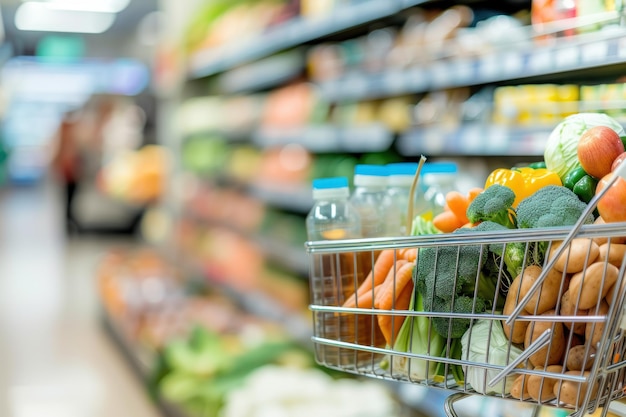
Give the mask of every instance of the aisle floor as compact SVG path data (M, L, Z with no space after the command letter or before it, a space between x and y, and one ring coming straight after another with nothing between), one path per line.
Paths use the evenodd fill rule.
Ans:
M62 229L60 200L56 188L50 184L36 187L0 191L0 417L154 417L158 415L141 385L102 330L99 321L99 308L95 285L94 269L100 257L108 247L130 244L126 241L108 239L84 238L66 239Z

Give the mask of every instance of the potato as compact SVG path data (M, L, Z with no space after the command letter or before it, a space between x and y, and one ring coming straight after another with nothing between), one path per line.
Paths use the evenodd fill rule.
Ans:
M587 267L584 271L577 273L571 278L569 290L572 297L580 293L580 297L578 305L579 309L589 309L595 306L606 294L610 288L617 280L619 269L613 265L602 262L595 262Z
M618 237L611 237L611 243L626 244L626 236L620 236ZM604 237L595 237L597 238L593 238L593 241L600 246L608 242L608 238ZM594 224L606 224L606 223L603 218L599 216L594 222Z
M578 345L571 348L566 354L566 361L565 359L566 366L569 371L574 371L589 370L591 367L595 358L596 349L592 346L582 345Z
M554 390L554 386L559 380L555 378L544 377L536 375L530 375L527 380L528 394L536 401L544 402L555 398ZM545 371L560 374L564 371L562 365L551 365L545 368ZM535 370L540 371L544 371L544 367L535 367Z
M513 383L511 387L511 396L514 398L523 400L530 399L530 396L528 390L528 379L529 375L520 374L516 378Z
M569 243L569 248L562 253L556 261L553 267L558 271L570 273L574 273L582 271L584 267L594 262L599 257L599 245L590 239L584 238L575 238ZM554 242L551 246L549 254L549 259L553 258L556 252L561 246L561 242Z
M626 286L626 279L623 279L619 286L617 282L615 284L610 287L605 296L605 300L610 304L612 303L615 295L615 291L619 288L620 293L623 293Z
M591 343L591 346L595 347L600 340L605 326L605 322L587 322L585 330L585 337L586 343ZM597 309L590 309L589 312L590 315L607 315L609 310L609 304L603 299Z
M571 299L571 293L568 289L563 295L561 299L560 312L558 313L562 316L588 316L588 309L580 309L576 310L576 299ZM586 322L562 322L565 326L576 334L580 335L584 335L585 333Z
M542 367L546 365L553 365L561 363L562 358L565 351L566 345L564 327L561 322L541 322L537 321L530 324L525 335L524 348L528 348L545 330L550 329L552 330L550 342L529 357L530 363L535 367L539 366ZM549 310L542 315L547 316L556 316L555 310Z
M619 244L611 242L610 244L606 243L600 246L599 247L599 260L606 261L615 266L620 268L623 260L626 253L626 244Z
M559 401L569 405L575 405L579 406L582 405L588 386L588 382L580 383L572 381L559 381L554 386L554 390L553 392L557 399ZM595 398L598 388L597 382L594 382L592 388L591 397ZM564 374L581 376L581 371L568 371ZM582 376L588 377L591 373L588 371L583 371Z
M541 286L532 296L523 309L530 314L542 314L547 311L553 309L557 304L562 278L562 273L552 269L547 275ZM521 275L520 292L520 299L527 294L530 289L541 273L541 267L532 265L525 268Z
M503 330L508 339L514 343L523 343L529 322L527 321L519 321L515 320L511 325L507 325L504 320L502 322ZM518 301L518 296L521 280L518 276L511 284L508 291L503 309L503 314L509 316L514 309Z

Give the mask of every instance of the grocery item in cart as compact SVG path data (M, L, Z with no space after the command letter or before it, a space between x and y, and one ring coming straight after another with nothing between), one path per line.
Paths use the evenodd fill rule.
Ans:
M313 191L314 205L306 219L308 240L329 240L352 239L361 237L361 218L349 200L349 190L347 177L337 177L313 180ZM335 308L342 305L346 300L364 280L371 268L373 255L346 252L337 256L328 254L312 255L310 272L313 279L311 286L311 298L317 304ZM342 315L325 312L315 312L314 317L314 326L316 331L332 334L335 339L351 343L361 343L380 338L380 332L374 332L373 316ZM363 355L337 347L320 346L315 353L321 361L332 366L340 366L357 365Z
M398 211L399 222L395 221L390 225L390 235L406 236L411 234L411 230L406 230L408 213L409 202L412 197L414 201L413 212L423 212L427 210L426 202L424 196L424 191L423 182L420 181L416 187L415 195L411 196L411 189L416 172L418 168L418 163L396 163L388 164L388 179L387 194L390 200L390 204ZM394 232L391 228L396 225L399 227ZM422 173L425 172L426 164L422 168Z
M361 221L361 229L362 237L366 238L373 237L381 237L397 235L397 231L399 228L399 219L398 210L392 206L391 201L386 192L388 181L388 170L386 166L378 165L359 164L355 168L354 182L355 188L350 198L350 202L355 208L359 214Z

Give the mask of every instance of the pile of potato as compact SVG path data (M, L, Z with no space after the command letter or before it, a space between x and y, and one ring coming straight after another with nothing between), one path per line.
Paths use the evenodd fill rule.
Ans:
M528 358L528 368L543 372L554 373L554 378L544 376L519 374L512 388L511 395L518 399L532 399L539 402L555 401L572 406L581 406L588 388L586 384L563 380L558 377L563 374L587 376L595 358L596 348L604 329L604 322L566 322L553 320L541 321L524 321L520 319L512 322L510 326L503 322L504 332L511 342L527 348L547 329L552 329L550 342ZM577 238L572 241L569 246L557 260L553 269L549 272L539 290L535 292L530 301L524 308L522 315L567 316L607 315L613 298L620 267L626 253L626 238L598 239ZM513 281L508 293L503 313L508 316L525 295L542 272L541 266L529 266ZM561 242L553 242L548 256L553 257ZM596 395L598 385L594 385L592 395Z

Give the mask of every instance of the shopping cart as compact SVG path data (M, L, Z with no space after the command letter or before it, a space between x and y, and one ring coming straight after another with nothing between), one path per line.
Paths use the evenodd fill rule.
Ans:
M572 227L459 233L426 236L306 242L310 263L311 308L313 319L313 337L316 359L321 365L349 373L455 391L445 402L446 415L455 416L454 401L469 395L483 395L538 405L569 409L575 417L602 408L601 415L606 416L609 403L625 395L626 339L624 313L626 256L625 251L626 223L584 224L584 220L596 207L598 196L592 200L578 223ZM521 273L513 274L505 261L507 250L522 250ZM491 297L487 299L481 283L488 278L492 287ZM404 260L411 264L411 279L407 281ZM376 265L384 256L389 269Z

